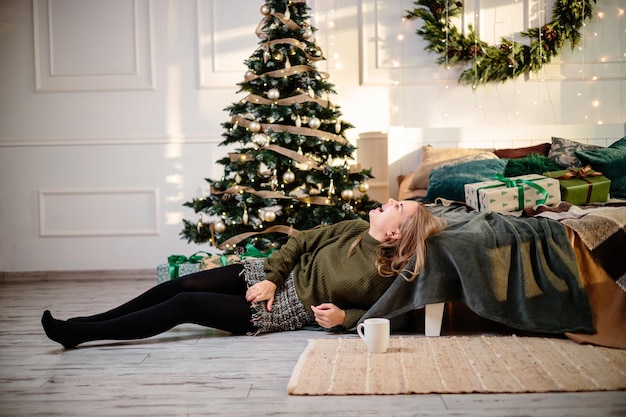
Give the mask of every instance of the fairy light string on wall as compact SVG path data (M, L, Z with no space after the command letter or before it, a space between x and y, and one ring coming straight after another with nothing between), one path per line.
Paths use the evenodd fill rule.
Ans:
M479 50L478 42L479 20L479 0L475 0L474 5L475 9L474 16L474 28L475 32L473 42L474 42L473 47L471 54L473 58L474 77L472 87L475 88L477 87L478 74L479 56L480 55ZM472 29L470 25L470 33Z
M544 11L545 4L544 4L543 0L539 0L539 8L538 19L540 27L544 27L542 20L542 16L543 18L545 16ZM543 63L545 61L544 48L539 48L541 62ZM542 36L543 30L539 30L538 33L539 45L543 44L542 43Z
M445 78L446 82L445 86L445 90L449 90L449 76L450 68L448 55L446 52L445 57L445 66L446 74ZM449 94L445 94L445 108L446 110L444 114L444 119L447 125L448 121L448 113L447 109L449 108L448 98L449 100ZM451 0L446 0L446 6L445 10L446 14L445 16L446 22L449 22L450 17L449 12L450 7L449 2ZM448 50L449 44L449 26L445 26L445 32L446 36L445 43L446 50Z
M552 119L555 120L557 116L556 113L557 109L554 105L551 94L551 89L544 76L542 76L538 87L536 103L536 116L538 120L546 110L540 106L541 98L541 91L544 91L547 101L550 105L548 108L552 110ZM542 29L540 36L544 32L544 37L548 42L550 39L550 33L548 29L542 30L547 27L547 0L540 0L539 7L539 13L538 17L539 25ZM542 58L542 62L549 61L545 53L545 48L541 48ZM572 47L572 51L574 51L574 47Z
M478 40L480 28L479 25L479 20L480 0L474 0L473 25L469 25L469 29L470 33L474 31L473 41L473 45L471 47L470 52L473 59L472 63L473 73L472 89L475 90L477 87L478 72L478 68L480 64L479 55L480 57L479 49ZM477 94L475 94L474 97L478 124L480 121L478 118L478 114L482 109L482 105Z
M508 65L512 72L513 86L513 92L514 90L513 99L513 106L514 110L515 120L517 122L520 114L518 106L518 101L517 99L520 92L517 86L517 78L515 72L516 66L516 57L513 48L508 48L502 51L509 54L509 60ZM512 44L515 44L516 40L515 32L512 35ZM513 0L513 5L517 4L519 0ZM509 25L513 24L512 23L512 19L508 18Z
M585 79L585 56L584 52L585 42L584 31L582 36L580 45L579 46L579 51L580 51L582 55L581 68L579 72L581 77L581 82L582 80L581 86L584 83ZM578 94L578 98L583 96L582 91L579 90ZM586 121L588 117L586 114L584 117Z
M466 34L451 23L454 18L462 15L465 5L463 1L419 0L414 2L414 8L405 12L405 19L421 19L424 23L415 32L427 42L425 50L436 53L439 57L435 60L438 65L468 67L460 73L458 82L476 88L480 85L495 82L503 82L531 72L536 73L560 53L563 47L569 42L572 52L582 39L581 31L586 21L592 19L592 0L555 0L551 20L547 22L547 15L540 22L540 26L523 31L511 40L502 39L500 45L491 45L479 38L477 24L478 16L475 16L474 25L468 25ZM529 41L528 45L521 43L525 39Z

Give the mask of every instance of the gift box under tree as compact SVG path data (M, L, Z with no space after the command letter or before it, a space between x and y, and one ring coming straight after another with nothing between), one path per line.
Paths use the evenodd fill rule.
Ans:
M582 205L599 202L607 202L611 183L611 180L604 176L599 172L592 170L590 166L585 166L587 167L549 172L543 174L549 177L554 178L559 180L561 194L561 198L565 201L575 205Z
M157 266L157 283L161 283L164 282L197 272L200 270L202 260L212 255L206 252L205 252L197 252L188 257L181 255L172 255L168 257L168 264L161 264Z
M168 257L168 264L162 264L157 266L157 284L164 282L197 272L234 264L239 262L243 259L250 258L264 258L268 257L273 253L273 249L263 252L260 251L251 244L247 244L242 252L238 254L228 254L214 255L201 251L195 253L189 257L182 255L172 255Z
M496 175L494 180L465 184L465 200L468 205L479 211L490 211L505 212L514 211L542 204L551 205L559 203L561 200L559 184L558 180L544 176L533 174L507 178L501 175Z
M207 270L221 267L229 265L240 262L242 256L238 255L232 254L230 255L215 255L202 259L200 267L200 270Z

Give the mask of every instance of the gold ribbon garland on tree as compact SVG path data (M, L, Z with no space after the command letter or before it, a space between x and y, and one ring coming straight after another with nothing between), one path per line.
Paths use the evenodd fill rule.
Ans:
M313 72L317 71L320 76L325 79L329 78L329 74L325 72L318 71L313 67L308 65L299 65L291 67L272 71L260 75L256 75L248 72L245 76L245 81L250 81L266 76L274 78L294 75L297 74L308 71Z
M500 45L490 45L479 39L476 28L468 24L468 34L464 35L451 22L451 18L461 15L464 5L462 1L442 0L420 0L413 3L417 6L412 10L407 10L405 17L410 20L421 18L425 24L415 32L429 44L423 49L439 54L436 63L450 67L457 65L472 65L459 75L459 84L471 85L474 89L480 84L486 84L492 82L504 82L530 72L537 72L554 57L558 55L566 42L570 41L572 51L581 39L580 31L585 21L592 18L592 7L589 0L555 0L551 20L538 28L531 28L519 35L530 40L530 46L514 41L502 38Z
M240 234L233 237L217 245L215 239L215 227L214 223L209 224L209 229L211 236L211 245L215 246L219 249L226 250L234 248L237 244L246 239L253 236L258 235L269 233L281 233L286 234L289 236L293 236L297 235L300 231L292 227L282 225L278 225L272 226L263 231L257 232L249 232Z
M282 125L266 123L260 123L260 131L266 131L270 130L274 132L286 132L297 135L312 136L320 137L321 138L335 141L342 144L346 144L347 140L341 136L321 130L287 125ZM237 125L248 128L251 121L241 116L231 118L233 123L237 123Z
M248 232L237 235L223 242L216 247L219 249L230 249L236 245L240 242L248 238L253 236L260 235L268 233L281 233L293 236L297 235L300 232L292 227L281 225L276 225L270 227L263 231L259 232Z

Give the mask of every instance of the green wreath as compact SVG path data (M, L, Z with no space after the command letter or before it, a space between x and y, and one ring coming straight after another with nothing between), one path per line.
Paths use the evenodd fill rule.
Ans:
M436 63L450 67L458 65L471 65L461 73L458 82L476 87L491 82L504 82L530 72L537 72L555 56L559 54L566 41L570 41L572 51L581 39L580 30L586 20L592 18L592 7L589 0L555 0L551 21L538 28L532 28L525 32L520 32L520 38L530 38L530 45L503 38L499 46L490 45L480 40L473 26L468 24L468 34L464 35L451 23L451 19L461 14L463 7L463 1L443 0L421 0L413 2L416 7L412 10L407 10L405 17L409 19L421 18L424 22L423 26L415 32L429 43L424 49L439 54Z

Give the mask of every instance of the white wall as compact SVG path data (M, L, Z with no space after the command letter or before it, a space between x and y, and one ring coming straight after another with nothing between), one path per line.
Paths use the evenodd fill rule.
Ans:
M205 177L218 178L222 168L213 163L227 152L218 145L227 114L222 109L238 99L236 83L243 79L244 61L258 45L254 30L260 19L261 0L1 0L0 5L0 271L151 269L174 253L190 254L207 246L189 245L179 238L182 218L195 219L193 212L181 203L203 194ZM413 6L410 0L309 0L318 41L328 60L320 69L328 71L339 95L330 98L341 106L345 119L357 127L349 133L353 139L363 132L390 132L389 164L393 173L408 169L412 162L398 163L402 156L426 143L451 146L486 142L504 147L549 140L550 135L569 137L583 131L581 138L607 143L624 135L626 83L626 27L620 0L598 2L596 12L604 11L604 19L595 18L585 30L585 49L563 53L563 64L554 63L541 75L496 86L472 88L457 85L455 75L434 65L414 32L419 22L403 22L402 13ZM469 9L479 2L481 20L501 23L481 26L483 36L499 36L516 21L509 9L519 3L534 5L540 0L466 1Z

